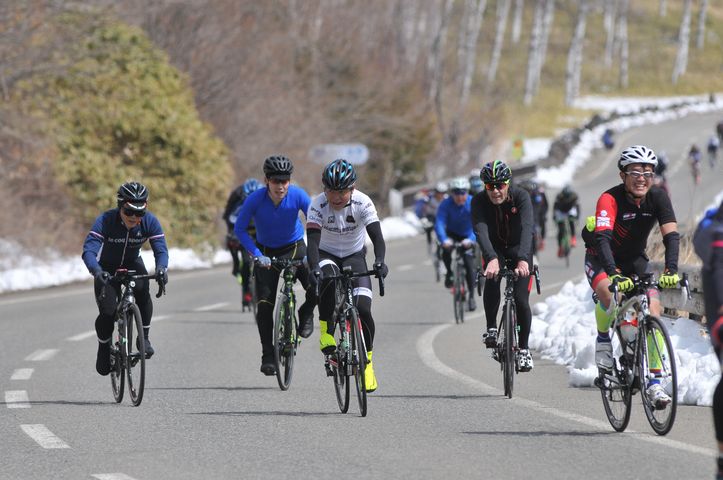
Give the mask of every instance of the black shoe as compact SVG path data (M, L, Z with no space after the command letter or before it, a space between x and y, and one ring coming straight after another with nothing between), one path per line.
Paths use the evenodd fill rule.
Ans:
M482 335L486 348L495 348L497 345L497 328L488 328L486 333Z
M103 376L107 376L111 371L110 348L110 342L102 343L99 342L98 347L96 365L96 370L99 374Z
M261 365L260 370L263 374L267 376L271 376L276 375L276 368L275 364L273 360L263 359Z
M146 338L148 337L144 338L145 354L146 359L150 359L153 355L155 352L148 338ZM139 337L137 337L136 346L138 350L140 350L139 339Z
M314 325L313 324L314 315L313 314L314 306L307 306L306 301L298 310L299 325L299 329L298 333L300 337L304 338L308 338L313 332Z
M476 310L476 301L473 294L471 294L468 301L468 310L471 312Z
M451 272L447 272L445 276L444 284L445 288L451 288L454 284L452 274Z

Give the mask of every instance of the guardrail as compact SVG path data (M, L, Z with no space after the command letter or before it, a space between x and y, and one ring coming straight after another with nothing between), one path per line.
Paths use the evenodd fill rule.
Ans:
M699 321L705 313L705 309L702 282L701 271L700 266L679 265L679 275L687 273L692 298L688 299L683 291L679 289L662 289L660 292L661 305L666 309L666 314L673 316L681 316L679 312L685 312L689 313L691 318ZM663 271L665 265L661 262L651 262L650 265L652 270L659 274Z

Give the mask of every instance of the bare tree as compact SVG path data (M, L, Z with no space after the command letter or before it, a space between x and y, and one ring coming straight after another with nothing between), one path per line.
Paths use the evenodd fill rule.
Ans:
M616 0L603 0L603 19L606 36L604 59L604 65L608 68L612 66L613 53L615 49L616 27Z
M579 94L583 54L583 50L586 26L586 19L589 6L587 0L579 0L578 13L568 55L566 73L566 88L565 101L567 105L572 105L574 100Z
M529 51L528 64L528 68L525 87L524 100L525 105L530 105L539 88L541 73L545 61L547 45L554 15L555 4L555 0L540 0L537 5L535 12L535 16Z
M659 0L659 16L661 17L665 17L667 13L667 0Z
M617 39L616 44L619 45L620 53L619 84L621 88L627 88L628 84L629 43L628 41L627 20L629 5L629 0L620 0L617 25Z
M510 8L510 0L498 0L497 9L497 21L496 32L490 62L487 73L487 77L488 87L494 83L504 41L506 26Z
M475 61L477 57L477 42L486 4L486 0L466 0L465 11L466 22L463 30L459 36L463 39L459 57L461 62L460 67L462 71L461 80L461 86L459 102L459 110L463 109L467 102L475 69Z
M512 30L512 43L516 44L519 42L520 38L522 19L523 12L524 8L524 0L515 0L515 7L513 19Z
M439 26L432 45L431 58L433 63L431 87L429 93L429 97L432 101L435 107L438 125L443 137L446 137L446 131L443 113L443 97L444 59L444 46L446 42L447 31L451 12L454 0L444 0L443 9L440 19Z
M704 47L705 33L705 24L706 16L707 12L708 0L701 0L700 8L698 18L697 27L696 48L701 49Z
M684 9L679 32L677 53L672 76L672 83L677 84L678 79L686 72L689 48L690 24L692 13L692 0L685 0Z

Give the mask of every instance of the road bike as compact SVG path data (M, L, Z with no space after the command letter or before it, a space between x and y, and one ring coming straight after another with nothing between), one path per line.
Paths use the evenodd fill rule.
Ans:
M358 311L354 304L353 295L354 286L352 280L359 277L372 276L378 277L380 296L384 296L384 280L379 271L373 270L357 273L353 272L351 266L345 266L338 275L324 276L324 280L332 280L335 296L335 307L332 315L335 341L337 346L333 353L325 355L325 368L328 376L333 377L335 392L339 408L342 413L347 413L350 399L350 377L354 378L361 417L365 417L367 413L367 395L364 376L367 364L367 352ZM318 282L317 284L317 299L318 297Z
M499 277L505 280L504 301L502 312L498 326L497 342L492 353L493 358L500 362L500 367L503 374L503 381L504 393L508 398L512 398L514 383L514 375L519 372L519 347L518 338L519 332L514 295L515 283L519 277L515 272L512 262L506 262L506 266L499 273ZM535 277L536 291L540 295L540 277L538 265L534 265L530 275Z
M145 374L145 341L142 321L139 309L135 302L133 289L138 281L152 279L156 279L159 287L156 299L165 293L165 286L159 281L159 277L155 274L136 274L134 270L118 269L108 281L120 285L120 299L114 313L115 327L110 349L111 369L110 375L113 395L116 402L120 403L123 399L126 378L132 404L136 406L140 405L144 394ZM105 296L105 289L101 296Z
M271 267L281 269L280 277L283 281L275 303L273 318L274 352L274 359L278 384L282 391L288 390L292 380L294 361L299 343L298 326L296 311L296 298L293 289L296 277L297 268L305 263L303 259L271 258Z
M649 308L651 290L659 288L654 274L646 274L641 277L631 276L634 286L632 291L626 294L620 294L617 281L613 282L609 288L613 295L610 312L613 332L613 366L610 371L600 370L594 383L600 390L606 415L613 429L619 432L625 431L630 419L632 396L641 391L642 402L647 419L654 431L659 435L665 435L672 429L676 414L677 404L677 374L674 350L667 329L660 319L651 315ZM655 405L644 392L651 383L659 383L672 400L666 405ZM683 274L680 284L690 298L687 275Z
M465 304L467 300L467 295L466 270L464 260L464 256L467 250L461 242L455 242L453 246L454 257L452 262L453 274L453 285L452 289L454 317L457 324L464 323ZM474 292L469 292L470 296Z

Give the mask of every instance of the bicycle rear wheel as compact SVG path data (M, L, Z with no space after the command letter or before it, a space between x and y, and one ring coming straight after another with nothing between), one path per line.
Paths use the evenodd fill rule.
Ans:
M349 333L346 329L347 327L346 322L337 322L335 326L335 338L337 346L336 350L331 356L329 360L333 376L335 391L338 404L341 413L347 413L349 407L350 395L350 383L347 375L348 371L348 353Z
M112 389L115 402L120 403L124 397L125 377L125 367L123 351L125 340L123 336L126 333L120 329L125 330L125 326L119 326L117 322L111 343L110 353L111 359L111 371L110 373Z
M132 405L139 406L143 398L145 377L145 346L143 326L140 313L137 305L131 304L126 313L126 350L127 354L126 361L126 369L128 384L128 389L131 399Z
M361 416L365 417L367 413L367 395L365 383L365 371L367 363L366 350L358 314L355 308L350 308L348 319L350 323L352 362L357 393L357 397Z
M611 425L616 431L621 432L625 430L630 420L632 395L632 386L633 376L631 356L623 354L615 359L612 372L600 375L595 381L595 385L599 387L606 415ZM616 332L618 339L620 334Z
M503 373L504 393L508 398L512 398L514 382L515 367L514 346L514 320L513 322L514 310L511 304L506 304L504 310L504 314L503 327L504 331L503 346Z
M674 353L671 341L666 328L658 318L650 316L646 318L645 325L642 330L645 340L642 346L639 364L641 379L641 392L645 412L650 425L658 435L665 435L672 429L675 419L677 408L677 373ZM645 393L646 388L651 381L658 381L672 401L660 409L652 404Z
M293 291L290 296L280 292L275 304L273 329L274 335L274 357L276 368L276 375L279 387L283 391L288 390L292 380L294 361L298 337L295 322Z
M455 321L457 324L464 323L464 313L465 295L464 288L465 284L464 271L457 263L454 270L454 287L453 302Z

